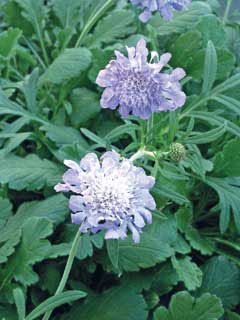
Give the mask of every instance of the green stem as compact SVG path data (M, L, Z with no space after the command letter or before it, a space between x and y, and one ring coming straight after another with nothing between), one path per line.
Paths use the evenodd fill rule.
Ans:
M81 45L82 41L85 36L92 28L98 20L108 9L113 3L113 0L107 0L105 4L100 8L86 24L79 37L76 43L75 47L79 47Z
M55 296L59 294L63 291L69 276L72 266L74 260L78 247L81 234L79 230L78 230L73 242L68 258L64 271L62 278L55 293ZM48 320L50 317L53 310L49 310L51 311L46 312L43 318L43 320Z
M226 24L229 12L232 2L232 0L228 0L226 8L223 19L223 23Z
M44 62L45 60L46 65L49 65L49 62L47 53L43 40L42 35L38 22L36 22L36 30L37 34L40 44L41 48L43 52Z

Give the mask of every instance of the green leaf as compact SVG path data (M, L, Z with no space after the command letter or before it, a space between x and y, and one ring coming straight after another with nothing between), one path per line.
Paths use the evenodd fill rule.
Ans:
M49 241L44 239L53 233L53 226L51 222L46 219L42 219L34 217L27 220L24 224L22 228L22 234L21 241L19 245L12 256L9 258L7 266L3 270L3 283L9 281L13 276L15 280L20 282L24 285L27 286L37 282L38 280L38 276L36 272L32 268L33 265L45 259L50 251L51 245Z
M6 222L12 215L12 206L11 202L7 199L0 198L0 229L4 226Z
M63 145L73 144L77 143L77 144L81 145L82 148L87 149L88 145L86 141L78 130L74 128L65 126L58 126L50 124L46 124L48 125L45 125L40 128L41 130L46 132L46 136L51 140L55 142L58 147L65 146Z
M30 112L35 114L36 112L37 114L37 104L36 100L37 92L37 88L39 76L39 72L38 68L35 68L30 75L27 76L24 81L22 88L23 93L24 93L27 104L27 107Z
M141 295L135 292L131 288L123 286L125 287L115 287L108 290L96 296L89 296L86 300L84 304L74 307L71 310L66 316L67 319L72 320L80 319L97 320L101 317L105 320L121 320L125 319L138 320L146 320L147 316L146 308L147 308L145 301Z
M70 99L72 106L73 109L70 118L73 125L73 126L78 127L84 125L90 120L96 116L100 111L101 110L99 102L99 98L97 94L93 91L86 88L76 88L78 89L74 89L71 95Z
M41 77L40 80L41 83L45 82L49 82L55 84L60 84L64 82L80 76L81 72L86 70L90 66L91 60L91 54L89 50L85 48L70 48L72 49L67 49L56 58Z
M124 240L119 242L119 252L118 265L120 269L127 271L137 271L141 268L148 268L153 266L160 262L164 261L173 254L174 251L171 245L175 245L174 244L177 238L177 234L176 225L174 220L169 218L170 219L163 220L157 216L155 216L153 224L149 226L145 227L144 231L141 235L141 240L139 244L134 243L130 235L126 240Z
M159 35L163 35L171 33L182 33L190 29L195 25L199 18L200 17L207 14L211 12L210 6L205 3L198 1L197 1L188 6L188 10L183 11L181 12L175 13L174 17L175 18L168 22L158 18L160 17L157 15L150 21L151 25L152 25L157 28L157 31Z
M42 160L36 155L29 155L25 158L22 158L13 156L6 158L0 159L0 182L4 184L8 184L10 189L21 190L25 189L30 190L39 190L46 186L53 186L61 180L62 170L54 163L46 159Z
M62 25L65 29L69 27L70 26L74 26L78 23L79 19L79 10L82 3L82 1L80 0L69 0L66 7L66 1L64 0L53 0L51 1L52 3L54 12L59 19Z
M192 227L188 227L185 233L186 240L187 239L190 243L191 247L195 249L196 250L200 251L202 255L211 255L214 251L214 247L212 243L212 242L205 238L200 234L198 230Z
M110 239L106 241L108 255L110 260L111 261L114 268L118 268L119 252L119 240L117 239Z
M42 0L14 0L22 9L23 10L22 15L32 24L35 29L36 30L37 30L37 26L39 26L45 16L46 12L46 8L44 5L44 1Z
M226 45L226 33L224 29L223 25L220 19L219 19L214 15L203 15L205 16L201 17L196 27L196 30L200 31L202 35L204 47L206 47L208 43L209 40L211 40L214 46L217 47L225 47Z
M64 221L69 211L68 206L68 200L62 195L60 194L49 197L45 200L41 201L35 201L23 203L18 209L16 214L10 218L2 231L0 235L0 242L6 241L11 238L11 235L16 233L20 229L21 229L24 224L28 219L32 217L43 218L47 219L53 223L58 224Z
M207 293L196 299L191 296L188 292L185 291L174 294L170 300L169 310L164 307L159 307L155 312L154 316L154 320L179 320L177 319L186 320L218 320L223 315L224 311L222 307L220 299L213 295Z
M239 116L240 114L240 102L237 100L233 98L224 95L220 95L220 94L218 95L213 97L212 99L220 103L225 107L234 113Z
M223 234L226 231L229 225L230 220L231 210L233 213L234 219L238 232L240 232L240 213L239 209L240 205L240 190L239 186L234 185L227 180L223 178L219 178L207 177L205 182L214 189L218 193L219 199L220 211L221 209L220 216L220 229Z
M20 37L22 33L20 29L16 28L9 28L8 30L1 33L0 34L0 54L2 57L10 59L13 55L15 53L18 40Z
M46 312L54 309L66 303L72 302L80 299L85 297L86 293L81 291L73 290L71 291L67 291L59 294L55 296L49 298L35 308L26 318L26 320L33 320L44 314Z
M19 320L25 320L26 309L25 302L25 297L23 291L19 288L17 288L13 290L13 294L15 302L17 308L18 316Z
M223 150L217 153L214 159L214 170L217 174L221 174L223 176L240 176L240 165L239 167L240 160L240 139L234 139L229 141L224 145Z
M180 281L183 281L187 289L191 291L201 286L202 278L202 272L194 262L192 262L190 257L186 256L186 257L177 259L176 257L172 257L172 263L174 268L175 268L178 275Z
M164 184L157 180L155 185L152 191L153 194L157 196L165 198L170 199L175 202L181 205L190 203L189 202L189 200L182 194L178 192L173 190L170 185Z
M134 14L132 11L122 10L118 10L109 14L98 23L92 35L87 39L86 39L88 46L93 47L98 47L102 44L107 44L112 42L116 39L124 37L133 33L136 28L132 25L131 25L134 21Z
M240 320L240 315L237 314L237 313L229 311L227 311L227 320Z
M233 263L223 256L213 257L204 265L203 270L203 279L201 288L198 290L198 294L201 294L207 292L214 294L220 298L225 308L231 308L236 305L240 303L240 294L239 296L240 288L240 271L238 267Z
M177 227L183 232L185 232L189 226L190 224L191 226L193 216L192 209L188 207L182 207L176 212L175 216L177 224Z
M3 244L0 247L0 264L6 262L9 256L10 256L14 253L15 249L15 248L18 244L20 242L21 232L22 231L18 230L14 233L9 235L9 239Z
M188 137L183 139L184 142L188 144L206 144L214 141L220 138L226 131L227 124L225 123L222 124L222 125L218 127L208 131L204 132L191 132L189 136Z
M203 79L202 93L205 95L207 95L210 91L211 90L216 79L217 69L217 63L218 65L217 59L217 55L215 47L212 41L210 40L209 39L207 46L205 56L204 70Z

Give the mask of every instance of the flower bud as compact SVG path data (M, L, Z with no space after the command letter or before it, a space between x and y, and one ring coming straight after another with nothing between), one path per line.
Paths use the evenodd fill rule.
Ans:
M170 146L169 154L171 159L174 161L179 162L182 160L184 160L186 156L186 151L185 146L179 143L172 143Z

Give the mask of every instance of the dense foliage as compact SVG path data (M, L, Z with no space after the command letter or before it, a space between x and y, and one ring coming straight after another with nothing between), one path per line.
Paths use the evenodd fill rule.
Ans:
M186 11L175 12L172 20L166 21L157 13L145 24L139 20L140 9L126 0L0 0L1 15L0 52L1 89L0 94L0 144L0 319L12 320L37 319L50 308L55 309L50 319L125 320L240 320L240 171L240 5L239 0L217 0L193 1ZM73 266L64 293L53 297L63 272L78 226L71 224L67 195L54 192L54 186L61 181L66 169L63 164L64 159L78 161L91 151L100 156L107 151L114 150L126 158L133 156L139 149L147 151L143 157L136 158L134 163L156 178L156 183L151 192L157 204L152 223L144 227L139 243L134 243L131 236L124 240L104 240L104 232L81 235ZM100 107L100 100L103 90L96 83L97 74L114 58L114 49L126 54L126 46L135 46L141 37L146 40L148 48L162 54L169 52L173 55L167 68L183 68L187 76L180 82L188 99L184 106L174 111L156 113L148 121L134 116L122 119L118 112Z

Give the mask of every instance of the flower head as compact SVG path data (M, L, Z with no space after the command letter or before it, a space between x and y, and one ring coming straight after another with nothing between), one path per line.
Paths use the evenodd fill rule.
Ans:
M130 229L132 233L134 242L139 242L140 238L140 233L146 222L151 224L152 218L150 210L154 210L156 205L154 200L148 191L155 184L155 180L152 176L147 176L142 168L134 166L130 160L126 159L121 160L119 154L115 152L106 152L99 161L95 153L89 153L81 160L79 164L70 160L64 160L65 165L70 168L63 176L63 183L56 184L55 189L58 192L72 192L69 203L70 210L72 211L72 222L76 224L80 224L80 231L84 233L89 231L95 233L101 230L106 230L105 239L124 239L127 235L127 230Z
M139 19L143 22L147 22L151 17L153 12L158 11L162 17L166 20L171 20L173 17L173 12L174 10L178 11L182 11L186 9L187 5L189 5L190 4L192 0L130 0L132 4L136 5L143 9L144 11L140 14Z
M111 60L104 70L100 71L96 80L97 84L105 88L101 98L101 106L104 108L116 109L119 105L119 112L123 117L127 117L130 113L143 119L148 119L153 112L173 110L184 105L186 98L185 94L181 91L181 87L179 82L185 75L184 69L176 68L170 74L160 72L171 58L171 53L166 53L161 56L157 63L153 63L147 61L148 51L145 40L141 39L135 47L127 47L128 57L115 50L116 60ZM157 52L151 52L152 57L157 56Z

